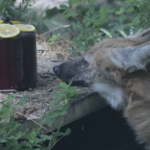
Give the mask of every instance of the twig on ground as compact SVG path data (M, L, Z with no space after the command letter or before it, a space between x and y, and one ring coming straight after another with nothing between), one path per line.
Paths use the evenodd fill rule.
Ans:
M31 119L29 119L39 126L49 132L51 132L43 126L36 122L35 120ZM25 115L21 113L16 113L21 115L25 117L27 117Z
M21 115L17 113L15 117L15 120L27 120L27 117L34 112L38 110L37 108L25 108L21 111L21 114L23 114L23 115ZM24 115L26 115L24 116ZM26 117L25 116L26 116Z
M61 26L47 32L42 35L44 35L48 34L52 32L61 28L66 28L70 26L71 25L63 25L65 26Z

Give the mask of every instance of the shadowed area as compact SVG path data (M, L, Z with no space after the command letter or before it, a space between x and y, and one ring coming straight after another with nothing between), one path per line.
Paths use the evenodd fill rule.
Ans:
M109 107L106 107L98 111L68 125L63 127L62 130L63 131L67 130L65 129L67 128L71 128L72 132L70 135L60 140L52 150L144 150L144 148L136 143L134 134L132 130L127 124L125 120L122 116L122 113L114 110Z

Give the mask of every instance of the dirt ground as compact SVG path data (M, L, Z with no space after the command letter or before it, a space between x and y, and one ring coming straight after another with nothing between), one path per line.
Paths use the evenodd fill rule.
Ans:
M14 100L12 101L14 106L15 106L15 112L18 113L22 113L26 116L17 116L19 120L24 119L28 119L26 120L35 119L39 119L43 117L47 112L52 110L52 107L48 108L49 104L53 97L53 93L54 89L56 92L59 88L59 84L61 81L57 78L56 77L53 72L52 69L55 65L59 64L69 59L73 59L70 56L69 58L71 46L70 45L70 41L64 39L60 39L60 40L53 44L50 44L43 35L36 35L37 43L36 41L37 53L37 67L38 79L37 86L33 88L30 88L25 91L5 92L1 92L0 95L0 101L2 101L7 99L8 94L15 96ZM26 94L28 96L28 100L26 104L22 105L18 105L19 99L23 98ZM92 92L88 88L84 88L74 87L79 90L84 91L83 94L88 94Z

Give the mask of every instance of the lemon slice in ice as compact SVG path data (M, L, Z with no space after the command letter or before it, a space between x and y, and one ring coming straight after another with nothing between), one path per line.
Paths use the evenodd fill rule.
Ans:
M19 24L14 24L15 27L19 28L20 31L29 32L35 31L35 27L33 25Z
M5 38L11 38L17 36L20 32L20 30L14 26L13 25L5 24L1 24L0 27L0 37Z

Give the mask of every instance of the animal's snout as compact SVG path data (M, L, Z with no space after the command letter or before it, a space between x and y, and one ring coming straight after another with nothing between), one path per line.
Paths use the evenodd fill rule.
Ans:
M60 65L56 65L58 66L54 66L53 69L54 72L57 76L60 72Z

